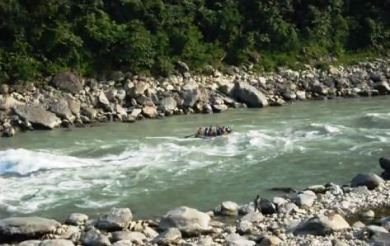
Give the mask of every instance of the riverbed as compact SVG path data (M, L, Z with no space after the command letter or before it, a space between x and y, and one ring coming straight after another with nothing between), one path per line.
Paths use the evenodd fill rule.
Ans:
M346 183L358 172L380 172L377 162L378 157L389 154L390 124L389 97L300 102L282 107L271 107L260 109L235 109L221 114L207 115L203 114L171 117L160 120L144 120L132 124L120 123L109 123L89 128L59 129L51 131L38 131L23 133L9 139L0 138L0 217L31 214L60 219L75 211L95 215L108 210L112 207L130 207L137 217L157 216L176 206L186 205L204 210L211 209L224 200L246 203L254 198L257 193L270 198L274 193L268 189L275 187L291 187L299 189L309 185L329 182ZM217 125L231 126L234 131L231 135L213 139L182 138L195 131L199 126Z

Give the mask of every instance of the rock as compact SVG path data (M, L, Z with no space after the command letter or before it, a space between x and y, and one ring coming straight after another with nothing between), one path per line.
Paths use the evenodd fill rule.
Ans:
M115 102L116 97L118 93L118 90L114 88L112 89L110 89L105 93L107 98L110 102Z
M20 105L24 105L25 104L21 102L11 96L7 96L3 98L0 98L0 110L9 111L14 108Z
M177 106L177 104L176 100L172 97L164 97L160 102L160 109L164 112L171 112L175 110Z
M348 246L350 245L340 240L336 239L335 239L333 240L332 241L332 246Z
M369 189L371 190L376 188L379 184L383 183L384 181L382 178L375 174L359 174L353 178L351 182L351 186L354 187L361 186L365 186Z
M383 81L379 82L378 82L374 85L374 89L377 89L381 95L385 95L390 93L390 87L388 83L389 82Z
M108 99L103 91L101 91L98 97L98 99L101 104L105 106L108 106L110 103Z
M382 157L379 159L380 167L387 172L390 172L390 159L385 157Z
M39 244L43 241L37 240L28 240L24 241L18 244L18 246L39 246Z
M61 124L61 120L54 114L45 110L42 106L38 105L21 105L14 108L15 113L20 117L25 120L27 120L27 121L45 128L52 129L60 125Z
M80 101L77 100L72 98L68 98L67 100L68 104L68 106L70 110L73 114L74 115L78 116L80 113L81 106Z
M226 201L221 204L221 212L220 210L221 215L228 216L237 216L238 214L238 208L239 208L238 204L235 203L230 201Z
M85 233L82 238L81 241L85 246L110 246L111 244L107 236L104 235L99 232L100 231L94 230L92 229Z
M225 241L226 239L226 245L229 246L254 246L256 243L254 241L248 240L245 238L240 236L240 235L234 233L226 236Z
M158 233L153 229L149 227L146 227L143 231L144 235L146 235L146 237L150 238L154 238L158 236Z
M54 239L50 240L45 240L38 245L40 246L74 246L74 243L71 241L63 239Z
M59 99L59 100L55 102L50 105L49 110L57 115L57 116L67 120L71 122L73 122L75 118L72 113L68 105L68 101L64 99Z
M190 71L189 67L186 63L182 61L178 61L177 63L178 69L182 72L180 73L185 73Z
M95 226L99 229L110 231L121 230L127 228L131 221L133 217L131 210L128 208L112 208L109 214L104 215L98 219L98 220Z
M368 225L368 227L367 225L365 229L370 233L373 234L380 232L378 233L389 233L389 231L384 228L385 227L374 225Z
M294 199L296 204L300 207L303 208L310 208L314 203L317 198L316 194L313 192L309 190L307 190L301 193L297 194L296 198Z
M9 86L6 84L1 84L0 89L0 94L7 95L9 92Z
M325 193L327 189L326 188L324 185L314 185L310 186L306 189L309 190L315 193L321 193L321 194Z
M149 88L149 84L148 84L144 82L137 82L133 87L129 88L128 95L133 98L137 98L137 97L145 95L146 90L150 89Z
M75 94L79 93L83 88L80 78L78 76L71 72L62 72L64 73L60 73L55 76L54 77L51 82L53 86L63 91L69 92Z
M388 246L390 241L390 233L377 232L372 236L370 242L371 240L370 245L379 246Z
M263 238L260 243L259 246L277 246L281 244L282 242L283 241L279 238L275 236L267 236Z
M143 233L139 232L121 231L117 231L119 232L113 232L112 235L112 242L114 242L124 240L128 240L135 244L142 245L145 240L147 239L145 235Z
M4 219L0 220L0 238L3 239L19 237L26 238L37 238L45 234L52 233L60 226L60 223L54 220L38 217L11 217Z
M142 108L142 112L144 116L145 115L148 118L156 118L158 114L157 109L153 106L146 106Z
M209 224L210 220L210 216L207 214L191 208L185 207L180 207L167 212L162 218L159 224L159 229L165 230L174 227L178 228L182 232L189 235L196 235L210 229Z
M297 91L296 94L298 100L306 100L306 91Z
M270 201L266 199L262 198L261 197L260 204L260 210L262 214L272 214L277 212L275 204L274 204Z
M289 202L285 199L281 197L274 197L272 201L277 207L279 207L283 205L284 204L288 203Z
M121 101L125 100L126 96L126 91L124 89L120 89L117 91L116 98L119 98L117 99Z
M7 127L6 126L3 130L2 135L4 137L12 137L16 134L16 130L11 126Z
M294 229L293 233L296 235L305 235L307 234L324 236L333 232L342 230L350 228L349 224L345 220L341 215L337 214L327 215L321 215L315 216L306 220L302 222Z
M180 230L176 228L168 228L168 229L153 240L153 243L157 243L159 245L173 245L179 241L182 237Z
M186 83L183 87L182 92L182 96L184 100L183 102L183 106L188 107L193 107L200 98L200 92L197 83L193 81Z
M361 229L365 227L366 227L366 225L360 221L355 222L352 226L352 228L357 229Z
M136 108L132 110L130 115L134 117L134 118L138 118L138 116L142 113L142 109Z
M229 107L224 104L214 104L213 106L212 104L213 111L217 113L220 113L226 111L228 108Z
M66 224L73 225L77 226L85 224L88 219L88 216L84 214L78 213L73 213L68 216L68 217L65 221Z
M239 222L237 228L237 233L238 231L241 235L244 234L251 234L254 230L253 225L250 221L246 220L244 220Z
M288 214L294 213L298 211L299 211L299 207L294 203L290 202L283 204L279 206L278 207L278 211L279 213Z
M241 218L241 221L248 221L254 223L258 223L262 221L263 221L264 217L261 213L258 213L253 211L251 212L250 212Z
M237 101L245 103L248 107L263 107L268 105L268 103L267 99L263 93L262 93L254 87L244 82L240 82L236 81L234 87L232 91L232 95Z
M97 116L98 111L96 109L89 107L82 107L81 109L81 113L86 116L91 120L95 119Z
M126 109L123 108L120 104L116 104L115 107L115 112L122 117L126 117L127 116L127 112Z
M116 246L131 246L133 245L131 241L127 240L120 240L122 241L118 241L111 245Z
M253 204L246 204L241 206L240 206L238 211L240 215L245 215L247 214L255 211L254 206Z
M381 226L385 228L386 230L390 231L390 215L389 217L385 217L380 220Z
M359 215L363 218L366 219L373 219L375 216L375 214L373 210L368 210L363 212Z

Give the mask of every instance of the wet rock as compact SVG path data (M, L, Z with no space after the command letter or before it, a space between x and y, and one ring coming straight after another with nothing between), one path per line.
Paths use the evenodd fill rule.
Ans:
M171 112L175 110L177 106L177 104L176 100L172 97L164 97L160 102L160 107L163 112Z
M111 244L107 236L104 235L99 232L100 231L94 230L93 229L88 231L83 235L83 236L81 240L82 243L87 246L110 246Z
M146 106L142 108L142 112L144 116L145 115L148 118L156 118L158 114L157 109L153 106Z
M24 241L18 244L18 246L39 246L42 241L38 240L27 240L25 241Z
M95 109L91 107L82 107L81 110L81 114L85 115L87 117L91 120L95 119L97 117L98 111Z
M389 82L383 81L379 82L377 82L374 86L374 88L378 90L381 95L385 95L390 93L390 87L388 83Z
M4 128L2 133L2 137L13 137L16 133L15 127L14 129L12 126L10 126L4 127L3 125Z
M128 208L113 208L109 213L99 218L95 226L99 229L110 231L121 230L127 227L130 223L133 217L131 210Z
M306 91L297 91L296 94L298 100L306 100Z
M300 207L303 208L310 208L314 203L317 198L316 194L313 191L307 190L301 193L297 194L296 198L294 199L296 204Z
M38 245L40 246L74 246L73 242L68 240L60 239L54 239L50 240L45 240Z
M36 238L45 234L55 232L56 228L60 226L60 223L54 220L38 217L12 217L0 220L0 239L14 238L18 237L25 238Z
M382 157L379 160L380 166L384 171L389 172L390 172L390 158Z
M14 108L15 113L20 117L25 120L27 120L27 121L45 128L52 129L60 125L61 124L61 120L54 114L50 112L45 110L42 106L38 105L21 105Z
M253 241L247 239L243 237L238 234L233 233L226 236L225 241L226 239L226 245L229 246L254 246L256 243Z
M72 113L68 105L68 101L64 99L59 99L58 101L54 102L50 105L49 110L54 113L59 117L67 120L71 122L73 122L75 118Z
M63 91L69 92L75 94L79 93L83 88L82 83L79 77L75 74L71 72L62 72L64 73L60 73L55 76L54 77L51 82L53 86Z
M127 240L132 242L133 243L140 245L146 240L146 236L143 233L139 232L121 231L117 231L119 232L113 232L112 235L112 242L120 241L123 240Z
M321 194L325 193L327 189L326 188L324 185L312 185L314 186L310 186L306 189L309 190L315 193L319 193Z
M380 184L384 182L384 181L382 178L375 174L359 174L353 178L351 182L351 186L354 187L361 186L365 186L369 189L371 190L376 188Z
M236 81L234 87L232 91L232 95L237 101L245 103L248 107L263 107L268 105L268 103L267 99L263 93L262 93L254 87L244 82L240 82Z
M160 229L165 230L174 227L178 228L183 233L191 235L195 235L201 233L210 229L209 224L210 220L210 216L207 214L191 208L185 207L179 207L170 211L162 217L159 226Z
M216 105L212 105L213 111L217 113L220 113L227 110L228 108L229 107L224 104L218 104Z
M263 238L260 243L259 246L277 246L281 244L282 242L283 241L279 238L275 236L267 236Z
M239 208L238 204L235 203L230 201L226 201L222 203L220 208L221 208L220 214L226 216L234 216L238 215L238 208Z
M77 226L85 224L88 219L88 216L84 214L78 213L73 213L68 216L68 217L65 221L66 224L73 225Z
M168 229L153 240L153 243L156 243L160 245L173 245L179 241L182 237L180 230L176 228L168 228Z
M294 230L294 235L305 235L307 234L324 236L333 232L342 230L350 228L349 224L345 220L341 215L337 214L332 214L327 216L325 215L319 215L308 219L300 223Z
M260 201L260 210L262 214L272 214L277 212L275 204L274 204L270 201L266 199L262 198Z

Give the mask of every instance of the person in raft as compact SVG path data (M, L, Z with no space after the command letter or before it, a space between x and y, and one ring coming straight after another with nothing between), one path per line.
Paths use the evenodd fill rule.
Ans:
M211 127L202 128L204 127L199 128L195 135L195 137L213 137L225 135L230 134L232 131L230 127L221 126L223 127L218 126L214 127L210 126Z

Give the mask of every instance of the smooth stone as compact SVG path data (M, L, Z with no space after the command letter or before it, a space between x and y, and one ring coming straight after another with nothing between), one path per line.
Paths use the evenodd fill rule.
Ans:
M14 108L15 113L23 119L27 120L27 121L40 126L48 129L52 129L59 126L61 123L61 119L56 116L55 114L50 112L46 110L40 105L19 105Z
M132 243L141 244L146 240L146 236L142 233L141 232L125 231L120 231L116 232L113 232L112 235L112 240L110 241L114 242L124 240L128 240L132 242Z
M39 244L43 241L37 240L26 240L28 241L24 241L18 244L18 246L39 246Z
M118 241L111 245L114 246L131 246L133 245L131 241L129 240L120 240L122 241Z
M81 240L81 241L84 245L89 246L110 246L111 244L107 236L106 236L95 230L90 230L84 234Z
M375 174L359 174L353 178L351 182L351 186L354 187L361 186L365 186L370 190L375 189L380 184L384 182L384 181L382 178Z
M389 231L384 228L385 227L374 225L368 225L367 227L366 225L366 230L373 234L374 234L378 232L385 233L389 233Z
M110 231L122 230L128 226L133 218L132 211L128 208L113 208L109 213L99 218L95 226L99 229Z
M282 242L283 241L279 238L275 236L267 236L263 238L260 243L259 246L277 246L281 244Z
M307 235L307 234L324 236L333 232L342 230L350 228L350 226L346 220L339 214L333 214L328 216L324 215L318 215L301 222L294 230L294 235Z
M230 234L225 237L226 243L227 246L254 246L256 243L253 241L252 241L240 236L240 235L233 233L231 234Z
M73 225L77 226L85 224L88 219L88 216L84 214L78 213L73 213L68 216L68 217L65 221L66 224Z
M83 86L80 78L75 74L71 72L64 72L58 74L54 76L51 82L54 86L60 90L67 92L69 92L75 94L79 93L83 88Z
M220 214L226 216L234 216L238 215L238 209L239 207L237 203L230 201L226 201L222 203L220 207L221 209Z
M195 209L183 206L183 207L176 208L166 213L162 218L159 224L159 228L162 230L166 230L173 227L178 228L182 232L189 235L194 235L210 230L209 223L211 219L209 215L205 213L199 211Z
M71 241L63 239L54 239L50 240L45 240L38 245L40 246L74 246L74 243Z
M177 228L171 227L173 228L169 228L154 239L153 238L153 242L158 244L161 245L171 245L179 241L182 237L182 235L179 229Z
M266 97L264 94L254 87L245 82L242 82L236 81L232 91L231 92L232 95L237 101L245 103L248 107L263 107L268 106L268 102Z
M300 207L303 208L308 208L312 207L312 206L317 198L316 194L313 191L307 190L301 193L297 194L296 198L294 199L296 204Z
M19 236L30 238L35 238L48 233L53 233L60 225L60 223L54 220L38 217L11 217L4 219L0 220L0 238L14 237Z
M375 217L375 212L372 210L368 210L363 212L359 215L362 217L366 219L371 219Z
M252 211L253 212L250 212L241 218L241 221L248 221L253 223L257 223L262 221L264 220L264 216L260 213Z

